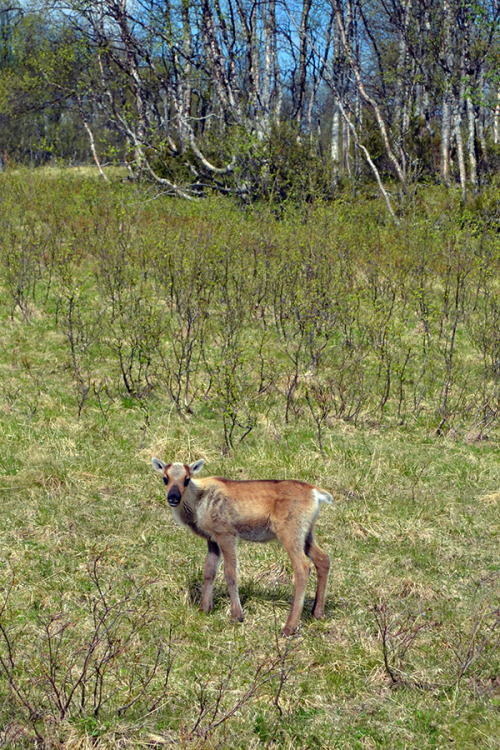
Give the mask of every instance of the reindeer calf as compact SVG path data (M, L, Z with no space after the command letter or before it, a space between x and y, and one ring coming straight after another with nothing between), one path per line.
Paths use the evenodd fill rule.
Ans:
M309 557L317 570L317 589L312 614L315 618L323 618L326 587L330 564L329 557L314 541L313 533L321 502L332 503L332 497L329 493L304 482L288 480L269 480L237 481L216 477L193 479L202 469L204 461L198 460L189 466L181 463L166 464L155 458L151 461L155 470L162 474L166 488L167 498L175 520L182 526L186 526L208 542L208 552L205 563L202 608L206 613L212 609L214 580L220 563L221 551L224 558L224 572L230 596L232 621L243 620L243 613L237 586L237 539L261 542L277 539L282 543L290 558L294 573L295 591L290 613L282 634L288 636L298 627L310 571Z

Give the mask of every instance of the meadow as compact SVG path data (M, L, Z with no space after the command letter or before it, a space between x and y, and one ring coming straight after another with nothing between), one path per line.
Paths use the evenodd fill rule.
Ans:
M444 748L497 747L500 725L499 425L500 421L500 215L495 191L464 208L453 191L422 185L394 223L378 197L367 194L322 205L241 207L222 197L190 203L160 196L117 175L106 185L91 173L19 170L0 174L0 590L0 747L79 748ZM297 478L331 491L335 503L323 507L316 527L318 540L332 559L325 620L310 618L315 585L312 573L299 632L286 640L280 636L294 589L288 557L278 545L240 544L240 590L245 622L230 624L228 595L221 570L215 585L215 610L208 616L199 610L206 543L173 524L161 481L151 468L151 457L187 462L205 458L205 473L237 478Z

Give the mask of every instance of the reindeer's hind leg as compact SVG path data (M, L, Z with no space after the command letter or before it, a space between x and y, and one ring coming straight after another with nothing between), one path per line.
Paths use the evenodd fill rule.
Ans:
M303 545L297 543L294 538L282 540L285 548L289 555L293 567L295 590L291 610L287 621L282 631L283 636L287 636L294 632L298 626L304 602L307 584L310 573L310 565L305 553Z
M306 539L305 546L305 553L312 561L316 569L317 575L317 588L315 600L311 615L318 620L324 617L324 609L327 583L330 566L330 561L329 557L317 544L314 540L312 530Z

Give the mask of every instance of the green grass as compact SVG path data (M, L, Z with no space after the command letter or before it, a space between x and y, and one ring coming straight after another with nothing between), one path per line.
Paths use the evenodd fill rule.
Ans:
M211 307L208 356L215 364L229 361L215 302L224 291L223 255L229 250L242 278L274 282L283 257L297 243L319 254L324 239L349 253L349 267L365 279L367 293L351 303L361 307L354 326L388 308L369 307L372 278L378 243L387 251L377 267L397 279L410 246L421 247L430 219L442 212L442 194L423 194L404 243L376 201L317 209L315 216L288 217L278 223L265 208L243 213L221 200L192 205L149 198L129 185L102 186L88 176L51 177L53 188L41 172L2 177L2 323L0 329L0 474L1 530L0 743L7 747L45 747L326 748L495 748L500 730L498 622L500 461L496 428L479 441L469 403L495 391L496 377L484 369L474 333L484 306L470 294L465 295L448 422L437 436L444 343L433 329L430 344L436 367L428 375L422 411L413 410L418 362L405 384L405 418L397 417L398 390L394 387L384 409L379 409L383 381L377 378L376 349L366 349L365 374L366 402L355 420L345 420L330 410L322 425L323 458L305 396L307 384L329 382L338 350L331 346L315 373L303 371L286 424L287 354L271 323L271 293L263 282L261 310L250 324L249 287L241 291L241 362L235 370L236 396L231 402L256 421L243 441L238 427L231 448L224 439L222 400L224 380L213 370L219 393L204 398L208 377L201 364L193 372L191 414L176 408L156 358L152 388L136 395L126 392L115 352L124 320L126 343L139 317L106 317L98 336L89 335L96 309L109 300L99 267L124 257L123 273L138 277L123 289L137 291L141 270L154 268L148 293L141 287L141 298L152 304L160 250L190 270L193 258L211 269ZM237 478L292 477L314 482L332 492L335 504L323 507L317 525L317 538L333 560L324 621L309 617L315 588L312 575L299 633L288 640L277 635L287 616L293 587L289 562L280 546L240 544L240 589L246 620L230 625L227 590L221 572L216 582L214 611L208 616L199 611L205 543L174 524L160 482L149 464L153 455L170 460L206 459L205 472ZM68 341L66 299L79 293L79 373L92 388L79 413L80 391ZM411 285L406 275L393 330L393 359L416 332L410 312ZM85 698L79 688L63 713L57 701L79 679L99 618L104 616L103 637L89 658ZM8 258L22 258L21 246L35 263L19 276L33 285L15 306ZM461 236L451 210L432 247ZM437 329L444 276L432 278L434 313L428 319ZM253 349L263 314L268 326L261 360ZM379 614L385 616L390 676L384 664ZM491 269L497 269L498 241L485 233L481 242L492 250ZM255 387L262 362L269 387L259 395ZM134 361L133 375L143 388L140 359ZM493 276L488 291L495 301L499 291Z

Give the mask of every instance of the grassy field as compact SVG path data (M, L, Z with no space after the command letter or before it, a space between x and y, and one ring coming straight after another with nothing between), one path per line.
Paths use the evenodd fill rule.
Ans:
M166 199L118 180L104 186L90 174L19 172L0 176L0 496L2 509L0 571L0 746L62 748L182 747L187 748L496 748L500 731L499 499L500 249L496 201L484 199L464 212L453 195L436 188L422 189L395 227L376 198L274 212L264 206L243 210L220 198L192 204ZM151 470L151 456L167 460L206 459L204 473L239 478L297 478L318 484L334 494L334 505L322 507L316 536L333 561L324 621L309 617L315 582L312 575L299 633L285 640L279 634L289 611L293 584L287 555L276 545L240 544L240 586L245 622L229 623L229 598L221 572L215 587L215 610L208 616L199 611L205 543L174 524L159 477Z

